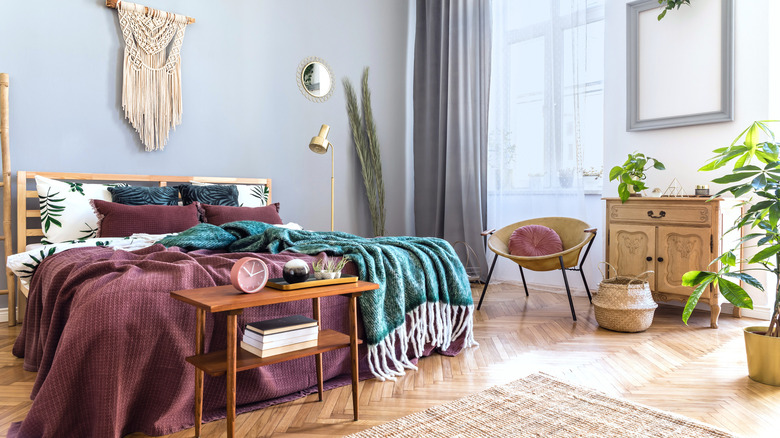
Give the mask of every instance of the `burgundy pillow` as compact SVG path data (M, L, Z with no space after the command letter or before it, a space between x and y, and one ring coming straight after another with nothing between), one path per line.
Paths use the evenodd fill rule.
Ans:
M537 257L557 253L563 251L563 244L558 234L550 228L539 225L527 225L517 228L512 234L509 241L509 251L512 255L528 257Z
M271 224L284 224L278 213L279 209L279 203L272 204L260 207L240 207L199 204L203 212L203 221L210 224L217 225L221 225L230 222L247 220L264 222Z
M196 204L184 206L150 205L127 205L94 199L92 204L98 217L98 226L97 237L126 237L136 233L160 234L180 232L199 224L199 218Z

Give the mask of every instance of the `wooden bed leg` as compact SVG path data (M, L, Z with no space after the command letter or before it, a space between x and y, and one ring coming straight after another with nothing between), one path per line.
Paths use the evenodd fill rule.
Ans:
M318 388L318 400L323 402L323 387L324 389L323 381L322 358L322 354L315 354L315 363L317 380ZM318 330L322 330L320 318L320 301L318 297L312 299L313 305L313 319L317 320L318 326Z
M357 421L359 417L358 379L358 351L357 342L358 338L357 331L357 311L356 306L357 298L354 294L349 297L349 319L350 341L351 370L352 378L353 415L355 421Z
M203 391L204 371L195 366L195 437L198 438L201 436L202 413L203 401ZM204 354L205 310L200 308L196 308L196 331L195 354Z

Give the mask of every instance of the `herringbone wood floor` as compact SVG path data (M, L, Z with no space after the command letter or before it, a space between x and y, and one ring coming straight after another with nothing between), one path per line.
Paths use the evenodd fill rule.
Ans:
M740 320L722 314L720 330L709 329L709 313L695 313L687 327L680 322L680 308L661 305L656 313L653 325L647 332L636 334L615 333L598 328L586 297L574 297L579 321L572 322L565 295L532 291L528 299L515 284L491 285L483 308L475 316L475 336L480 345L451 358L436 355L420 360L420 371L411 371L396 382L365 381L360 383L361 420L353 423L350 386L326 392L321 404L314 395L281 405L241 415L237 419L237 436L248 437L276 435L293 437L340 436L378 424L500 384L541 371L627 399L701 420L746 436L777 436L780 424L780 389L751 381L747 376L741 327L754 325L755 320ZM29 396L35 374L21 370L22 360L11 356L11 346L20 329L2 324L0 330L0 433L3 437L11 422L22 420L31 404ZM203 437L224 437L224 420L205 424ZM175 438L193 436L193 428L170 436ZM475 299L482 289L474 288Z

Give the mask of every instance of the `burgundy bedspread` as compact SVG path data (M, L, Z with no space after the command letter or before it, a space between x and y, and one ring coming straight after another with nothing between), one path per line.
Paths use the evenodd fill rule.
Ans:
M133 432L155 435L166 434L194 426L194 368L183 359L194 353L195 309L170 297L170 291L228 284L231 265L247 253L188 252L156 245L136 252L117 251L100 247L74 249L46 258L33 276L23 328L12 350L15 355L24 358L24 369L39 372L31 395L34 402L25 420L12 426L8 436L31 437L120 437ZM237 373L237 404L239 413L306 395L317 390L313 356ZM306 300L246 310L239 318L239 331L248 322L294 314L312 315L311 302ZM225 417L225 377L206 377L204 387L204 422ZM348 348L324 353L323 370L327 388L349 383ZM347 298L332 297L321 300L322 324L326 328L347 332ZM207 315L205 338L206 351L225 348L226 319L223 314ZM312 259L298 254L256 254L267 262L271 277L281 277L281 265L293 258ZM454 342L446 354L453 354L460 350L462 342ZM365 372L365 350L361 350L361 369Z

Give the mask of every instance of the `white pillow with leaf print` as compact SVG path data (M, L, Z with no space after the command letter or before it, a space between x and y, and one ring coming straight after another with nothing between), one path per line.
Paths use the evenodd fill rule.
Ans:
M98 219L89 201L93 199L112 201L111 193L106 188L125 184L94 184L76 183L56 180L37 175L35 177L41 212L41 225L45 236L41 242L46 244L91 238L96 236L98 225Z
M255 185L239 184L235 184L238 192L238 206L243 207L257 207L266 206L267 204L269 192L268 186L264 184ZM210 183L206 183L194 181L191 181L191 184L196 186L209 185L213 185Z

